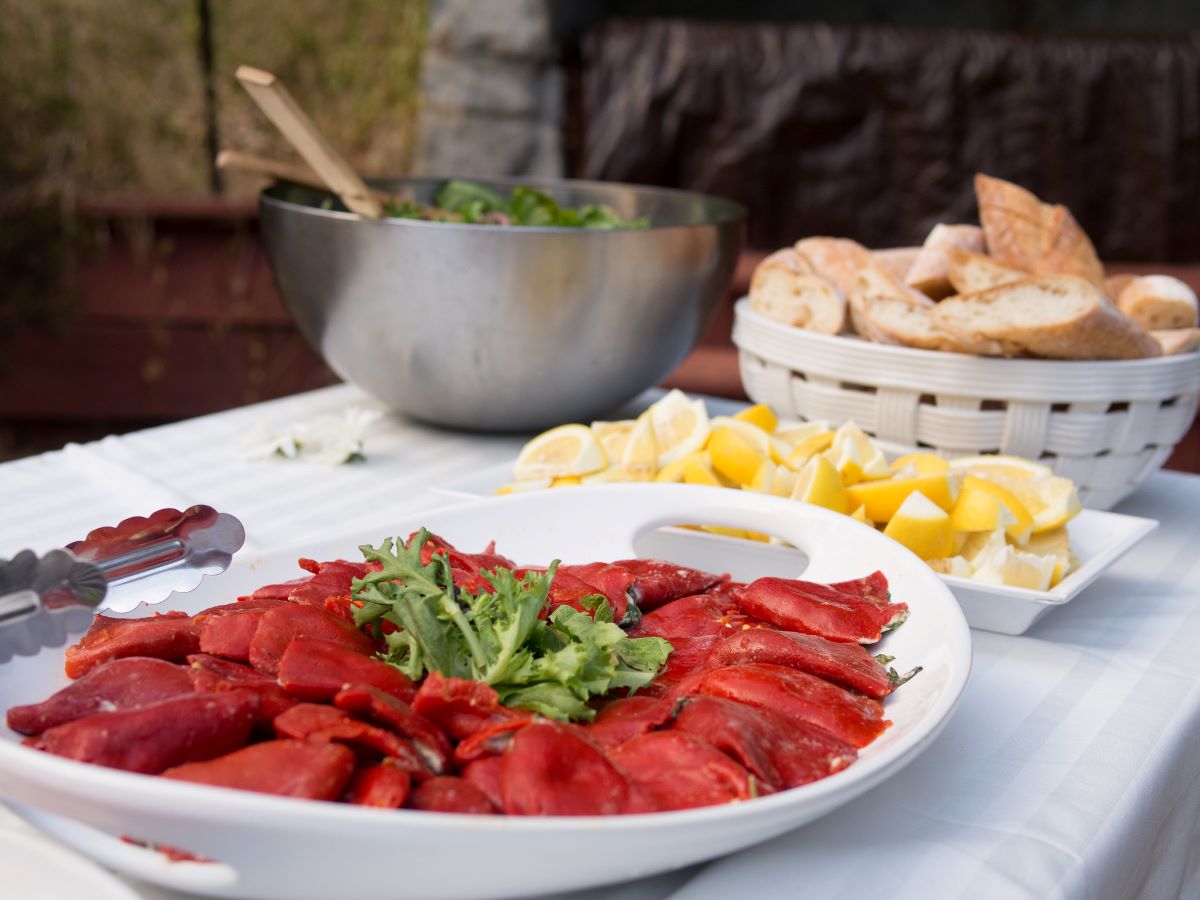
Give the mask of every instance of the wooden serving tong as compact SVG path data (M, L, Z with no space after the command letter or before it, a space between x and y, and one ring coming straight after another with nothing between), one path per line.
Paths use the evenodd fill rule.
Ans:
M292 97L284 85L271 73L244 65L237 68L236 77L259 107L294 147L310 168L232 151L221 151L216 164L240 168L331 191L338 195L348 209L365 218L378 219L384 217L384 205L389 195L371 189L361 179L346 160L321 133Z

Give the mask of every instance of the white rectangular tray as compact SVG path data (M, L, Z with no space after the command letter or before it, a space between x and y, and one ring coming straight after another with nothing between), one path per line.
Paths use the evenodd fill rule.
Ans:
M1158 526L1157 520L1086 509L1068 524L1071 546L1080 563L1079 567L1052 589L1042 592L1007 586L990 584L952 576L940 576L954 593L971 628L1011 635L1023 634L1049 611L1074 599L1122 556ZM435 492L454 497L469 498L493 496L497 488L512 481L511 462L506 462L432 488ZM787 570L789 560L799 552L786 547L757 544L761 560L778 558L779 574ZM712 536L714 541L736 540Z

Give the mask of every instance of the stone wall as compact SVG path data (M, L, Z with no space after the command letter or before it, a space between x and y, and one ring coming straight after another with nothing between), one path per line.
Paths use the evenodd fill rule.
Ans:
M418 173L436 175L518 175L558 177L564 173L561 142L563 77L552 35L549 0L430 0L429 27L421 79L422 104L415 167Z

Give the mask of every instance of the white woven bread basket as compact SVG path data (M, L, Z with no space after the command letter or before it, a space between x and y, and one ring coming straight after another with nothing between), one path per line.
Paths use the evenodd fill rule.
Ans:
M1140 360L1106 361L1070 361L990 358L878 344L851 337L822 335L775 322L751 310L745 298L736 304L733 342L739 349L740 373L747 395L789 417L828 420L835 426L851 419L883 443L907 450L930 449L948 457L989 453L1011 454L1039 460L1075 482L1083 504L1105 510L1135 490L1144 479L1160 468L1193 421L1200 398L1200 353Z

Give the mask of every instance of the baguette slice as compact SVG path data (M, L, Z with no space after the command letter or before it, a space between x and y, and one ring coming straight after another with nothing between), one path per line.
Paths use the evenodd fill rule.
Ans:
M1014 356L1023 354L1057 359L1131 359L1162 355L1160 345L1135 323L1110 304L1093 284L1077 276L1057 275L1035 277L972 294L946 299L932 312L935 323L945 330L983 340L990 339L998 342L1005 355Z
M953 248L949 253L949 281L958 294L974 293L1016 281L1028 279L1029 273L1000 263L988 256Z
M853 240L827 237L809 237L796 242L794 249L812 268L815 273L833 282L845 297L854 290L858 270L872 263L870 251Z
M835 334L842 330L845 320L845 299L833 282L812 273L811 267L789 247L770 255L756 268L752 276L749 294L750 307L775 321L827 334Z
M979 173L975 179L975 187L988 253L1002 264L1038 274L1071 274L1084 278L1101 290L1105 288L1103 267L1090 240L1065 206L1044 204L1032 193L1012 183Z
M1012 183L977 172L975 179L975 191L988 254L1003 265L1032 272L1042 254L1045 238L1041 201L1032 193Z
M858 295L857 301L852 307L852 318L860 334L875 342L901 345L920 349L946 351L980 355L1002 355L1002 349L996 341L964 338L941 327L934 320L933 307L914 304L895 297Z
M895 278L903 281L916 258L921 253L922 247L899 247L895 248L878 249L869 251L874 264Z
M908 285L935 299L940 299L954 293L955 289L949 278L950 260L949 251L954 250L982 253L984 248L983 232L980 227L972 225L948 225L939 223L931 230L924 243L919 254L904 278Z
M1149 333L1160 345L1163 355L1180 355L1200 349L1200 328L1188 328L1165 330L1154 330Z
M1118 295L1117 304L1119 309L1144 328L1148 330L1183 329L1197 327L1197 295L1186 283L1174 277L1162 275L1150 275L1133 279Z

